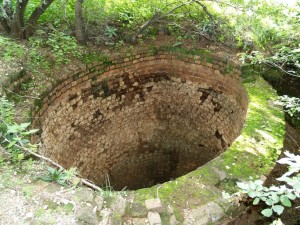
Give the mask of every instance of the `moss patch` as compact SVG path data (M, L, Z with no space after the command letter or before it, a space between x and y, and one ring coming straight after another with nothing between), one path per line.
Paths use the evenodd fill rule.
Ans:
M137 201L141 201L158 196L161 200L167 204L171 204L175 211L177 220L183 221L183 209L197 207L211 201L218 203L222 202L222 197L221 193L223 188L234 191L234 185L230 182L225 183L220 180L220 176L213 168L222 171L228 177L224 180L231 181L246 180L250 177L257 177L268 174L274 165L283 145L284 133L284 116L282 110L279 108L270 107L270 102L277 99L277 94L267 82L260 77L256 76L246 77L244 84L249 96L249 107L244 127L241 134L235 141L229 149L218 157L200 168L184 176L169 182L149 188L137 190L135 194Z

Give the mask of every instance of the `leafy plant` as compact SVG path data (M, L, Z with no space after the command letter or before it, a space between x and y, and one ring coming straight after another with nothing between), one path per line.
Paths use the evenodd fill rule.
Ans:
M31 144L27 137L32 134L38 131L38 129L35 129L29 130L30 123L24 123L18 124L15 123L11 124L6 124L7 129L5 134L1 136L5 137L3 142L7 144L6 146L5 146L7 150L11 155L11 160L14 162L18 162L22 161L25 157L24 151L23 147L24 148L36 149L38 147L35 145Z
M40 179L41 179L48 182L55 182L59 184L64 186L68 184L72 184L77 185L78 181L77 183L78 177L76 180L76 175L78 175L76 168L71 168L67 170L62 169L58 169L50 167L48 167L47 172L46 174L40 177Z
M19 44L15 41L11 40L11 39L0 36L0 56L4 61L5 62L9 62L15 59L22 59L25 55L26 49L20 44Z
M117 30L115 27L106 26L105 33L105 35L109 38L117 37L117 32L116 34Z
M45 175L40 177L42 180L49 182L55 182L61 185L66 185L65 180L66 182L66 175L63 169L58 169L50 167L48 167L47 172Z
M32 145L28 139L28 136L38 131L37 129L29 130L30 123L24 123L18 124L13 122L13 118L14 112L13 111L14 104L10 102L4 97L0 97L0 120L1 124L0 129L0 136L5 147L11 157L11 161L17 163L21 161L25 158L24 152L22 148L26 147L34 150L38 146Z
M6 124L11 124L13 120L13 114L14 116L13 110L14 104L10 102L5 98L1 96L0 97L0 121L1 119L0 127L0 131L1 133L5 133L7 131L7 127Z
M51 51L55 58L55 61L59 64L63 64L68 63L70 62L70 58L74 57L76 58L80 57L80 48L76 41L76 39L63 33L63 32L56 31L52 33L49 36L48 40L46 41L46 45L50 47Z
M280 96L276 102L279 105L283 106L284 110L287 114L287 118L291 123L293 125L297 127L300 127L300 99L295 97L290 97L286 95L282 96Z
M242 194L245 194L253 199L253 205L257 205L262 201L267 207L260 212L266 217L271 217L274 213L280 216L283 212L286 207L292 207L292 201L300 197L300 155L295 155L286 151L285 153L285 157L277 161L279 164L283 164L288 165L288 171L276 180L283 182L285 185L267 187L263 186L263 181L259 180L244 182L237 182L237 186L240 188L240 192L233 194L239 196ZM223 197L228 198L233 197L226 193ZM273 224L280 224L276 223L274 220Z

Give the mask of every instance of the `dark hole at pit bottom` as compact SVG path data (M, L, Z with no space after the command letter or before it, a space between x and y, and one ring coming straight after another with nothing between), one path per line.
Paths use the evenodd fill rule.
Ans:
M170 141L165 138L165 142L156 142L159 146L150 145L149 143L140 145L138 150L134 153L129 153L123 156L115 163L110 165L110 170L99 184L101 186L105 189L109 188L118 191L125 189L134 190L153 186L154 185L163 183L174 179L196 169L216 156L220 150L216 151L209 150L202 143L192 143L176 138Z

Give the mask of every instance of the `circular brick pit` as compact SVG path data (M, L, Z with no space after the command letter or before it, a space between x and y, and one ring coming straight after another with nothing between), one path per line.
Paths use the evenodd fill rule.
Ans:
M95 64L68 78L54 89L44 101L44 105L39 111L40 120L34 121L34 125L42 128L43 153L67 168L72 167L77 167L81 175L91 180L100 186L105 186L107 177L114 190L120 190L125 187L132 190L147 187L174 179L196 169L217 156L227 148L240 133L246 114L248 102L246 93L239 79L239 71L230 64L214 59L212 63L207 63L200 57L161 52L153 57L150 53L115 59L110 62L111 66ZM231 74L225 70L229 65L232 69Z

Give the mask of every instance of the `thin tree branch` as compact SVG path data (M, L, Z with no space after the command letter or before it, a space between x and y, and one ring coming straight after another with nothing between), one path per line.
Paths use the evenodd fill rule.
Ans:
M213 23L214 21L213 15L208 11L208 10L206 6L202 3L198 1L196 1L194 2L201 6L203 10L208 16Z
M42 0L41 4L36 8L34 10L31 14L27 22L26 27L26 38L30 37L33 33L38 20L40 17L52 3L55 0Z
M300 78L300 75L291 73L290 72L285 70L280 66L275 63L272 62L268 60L264 60L263 62L268 65L272 67L276 68L289 75L292 76L299 78Z
M168 16L173 12L178 9L186 5L190 4L194 2L194 0L191 1L183 3L174 7L167 12L163 14L161 14L161 11L160 11L153 15L153 17L142 25L134 35L132 39L133 42L136 42L137 36L143 32L146 28L155 23L159 20L160 20Z

